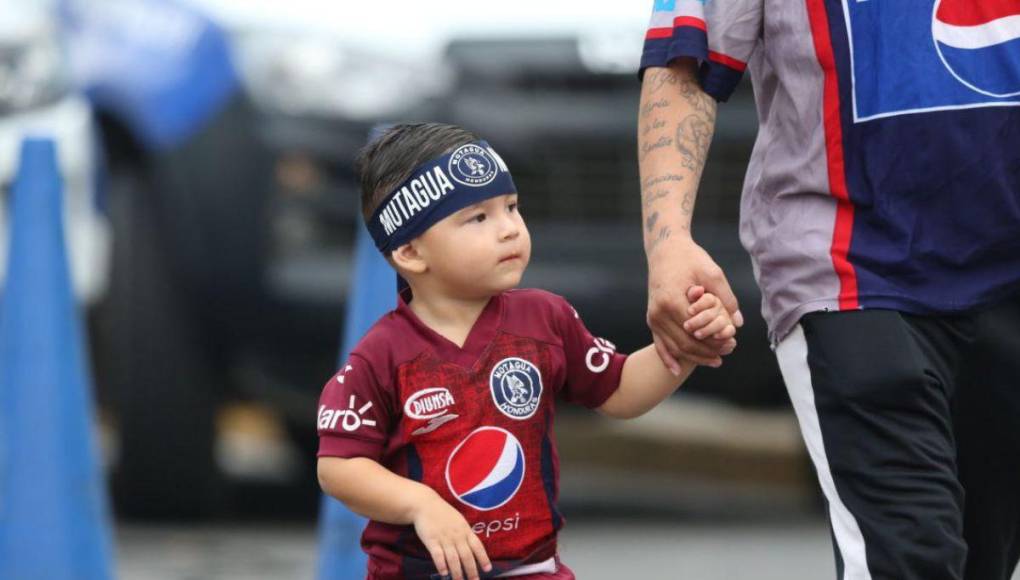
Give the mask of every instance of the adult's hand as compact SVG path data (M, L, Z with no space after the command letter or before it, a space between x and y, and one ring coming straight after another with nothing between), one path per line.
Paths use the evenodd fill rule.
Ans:
M647 322L652 332L657 353L668 368L677 373L681 369L677 359L683 358L699 364L717 367L722 364L722 357L732 352L736 346L735 338L717 335L699 340L684 329L684 324L690 316L687 290L693 286L702 286L722 301L737 327L742 326L743 320L738 303L722 270L700 246L687 236L677 236L661 243L649 260L649 274Z

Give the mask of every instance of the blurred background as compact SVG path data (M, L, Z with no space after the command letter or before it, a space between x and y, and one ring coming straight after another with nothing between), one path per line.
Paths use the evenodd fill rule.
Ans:
M561 293L573 303L592 331L629 352L649 342L636 156L637 66L651 2L566 3L525 0L508 3L280 0L0 0L0 210L5 209L21 136L39 130L55 138L65 194L65 225L75 293L87 322L102 455L115 509L119 569L125 578L308 578L314 570L318 488L315 479L315 410L318 393L337 365L359 206L352 160L374 124L432 119L466 126L493 144L512 168L535 249L524 284ZM720 370L699 369L683 392L638 422L612 422L576 408L562 411L557 429L562 459L562 503L570 522L563 537L565 559L585 578L618 578L637 560L650 578L732 578L745 576L793 578L791 564L813 579L833 573L828 537L814 481L765 331L749 260L736 235L739 192L757 125L750 88L745 84L722 109L698 200L694 235L726 272L748 319L737 350ZM0 265L6 260L6 211L0 211Z

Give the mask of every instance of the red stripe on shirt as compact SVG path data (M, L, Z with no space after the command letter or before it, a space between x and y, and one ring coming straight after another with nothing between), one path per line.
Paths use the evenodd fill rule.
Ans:
M806 0L813 40L818 61L824 72L823 114L830 192L837 201L837 206L833 236L830 252L834 268L840 281L839 306L841 310L857 309L859 305L857 277L853 266L848 259L854 220L854 206L849 197L846 181L839 88L835 59L832 48L828 18L823 0Z
M645 39L655 39L668 38L672 36L673 29L668 27L664 28L652 28L647 31Z
M739 72L743 72L746 68L746 63L724 54L712 51L709 51L708 56L709 60L722 64Z
M675 17L673 24L674 28L686 26L697 28L703 31L707 31L707 27L705 21L696 17L686 16Z

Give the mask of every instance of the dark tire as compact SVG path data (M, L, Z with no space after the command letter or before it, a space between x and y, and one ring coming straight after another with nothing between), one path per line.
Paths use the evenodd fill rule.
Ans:
M197 312L188 293L176 279L153 204L154 189L137 173L121 169L113 174L110 181L110 209L114 232L114 252L110 290L98 316L100 385L115 414L120 436L118 460L113 473L114 502L120 515L138 518L189 519L210 514L216 502L217 473L214 458L214 422L217 400L205 355Z

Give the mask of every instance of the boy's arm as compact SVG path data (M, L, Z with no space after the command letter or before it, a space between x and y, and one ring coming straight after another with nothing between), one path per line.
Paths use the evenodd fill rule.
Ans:
M681 359L679 375L674 375L663 363L657 353L654 345L649 345L628 356L624 364L619 387L598 409L602 413L611 417L621 419L631 419L642 415L656 406L672 393L684 382L694 369L694 365Z
M396 525L408 525L413 523L416 510L428 501L440 498L430 487L397 475L370 459L361 457L347 459L336 457L321 457L318 461L318 479L323 491L341 501L353 511L370 519Z
M615 418L628 419L642 415L660 403L688 378L695 366L692 361L680 359L678 375L666 367L653 344L630 355L624 363L620 383L617 389L598 410ZM687 290L686 295L691 304L688 311L691 317L683 327L698 338L709 337L725 340L732 340L736 330L731 317L722 302L714 294L706 293L704 287L694 286Z
M351 510L372 520L398 525L414 525L416 532L429 552L441 576L451 574L455 580L479 578L478 567L487 572L492 568L484 547L463 516L428 486L397 475L371 459L358 457L348 459L337 457L321 457L318 461L318 477L320 485L325 492L341 501Z

